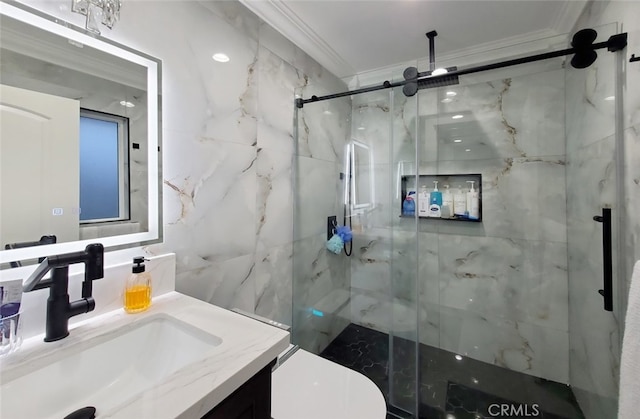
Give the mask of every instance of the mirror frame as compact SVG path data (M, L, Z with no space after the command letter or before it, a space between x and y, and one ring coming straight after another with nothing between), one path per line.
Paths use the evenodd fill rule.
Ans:
M156 243L162 241L162 218L161 214L162 200L159 178L161 155L161 60L140 52L118 43L90 33L84 29L14 1L0 0L0 14L4 15L70 40L105 52L140 65L147 69L147 104L148 166L147 170L148 192L148 231L144 232L61 243L8 250L0 249L0 263L4 264L13 261L33 259L58 254L83 250L89 243L101 242L106 250L116 250Z

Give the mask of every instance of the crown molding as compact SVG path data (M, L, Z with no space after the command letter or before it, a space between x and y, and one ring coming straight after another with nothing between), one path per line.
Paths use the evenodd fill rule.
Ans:
M436 55L436 65L448 67L454 65L459 67L479 65L511 58L518 56L530 55L567 47L568 39L566 35L557 33L551 29L537 31L502 39L498 41L486 43L440 55ZM417 66L419 70L423 71L428 68L429 59L425 55L409 62L397 63L355 74L342 79L351 89L378 84L386 80L393 81L401 80L403 70L409 66ZM396 80L392 80L392 76L396 76Z
M346 61L326 42L284 3L278 0L262 0L258 1L244 0L239 0L242 4L296 45L306 53L322 65L333 74L342 77L356 73L352 66Z
M238 0L246 7L334 74L350 85L369 85L365 81L388 79L390 74L403 64L397 63L359 73L326 42L291 10L282 0ZM437 62L449 65L472 65L481 62L486 62L543 51L566 44L568 38L564 35L570 32L587 4L587 0L568 0L563 2L561 10L547 28L494 41L442 54L436 57ZM427 57L416 57L415 62L422 63Z

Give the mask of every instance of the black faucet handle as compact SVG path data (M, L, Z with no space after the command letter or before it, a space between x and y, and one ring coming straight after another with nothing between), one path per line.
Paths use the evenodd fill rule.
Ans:
M104 275L104 248L102 244L98 243L86 245L85 251L87 258L85 264L85 281L89 281L102 278Z
M85 263L85 275L82 287L82 297L86 299L92 296L92 281L104 277L104 248L102 244L97 243L86 245L85 252L86 256Z

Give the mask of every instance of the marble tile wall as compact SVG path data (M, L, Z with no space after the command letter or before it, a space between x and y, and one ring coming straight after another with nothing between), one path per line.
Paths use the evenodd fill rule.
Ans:
M162 60L163 132L163 198L164 242L145 249L150 254L176 253L176 290L226 308L238 307L287 324L292 323L293 209L292 167L296 153L293 135L294 89L309 85L320 91L341 91L347 86L237 2L181 1L128 2L113 30L104 29L102 35ZM342 124L336 108L335 117L324 119L308 142L306 167L317 176L311 178L308 187L315 203L336 200L334 187L329 196L314 188L330 173L337 177L339 170L332 170L336 160L341 162ZM28 5L78 25L84 25L84 17L70 12L68 1L25 0ZM324 243L316 239L323 228L305 230L300 240L310 240L320 251ZM222 50L232 58L225 64L214 62L210 56ZM325 225L327 213L317 212L312 215L319 225Z
M417 98L407 99L398 91L389 106L382 95L354 99L354 128L361 117L365 130L353 130L355 138L369 139L379 153L375 173L388 180L380 183L384 202L370 218L374 227L357 236L351 265L352 321L378 330L411 337L411 327L419 319L419 341L504 367L561 382L568 382L568 306L565 159L564 71L558 61L554 67L533 67L515 77L478 82L472 79L446 89L421 91ZM398 176L415 174L416 137L418 142L419 173L482 173L483 223L445 222L399 218L401 201L397 191ZM453 101L441 103L448 90L457 92ZM419 306L413 296L415 281L419 281ZM465 115L462 120L451 120L454 114ZM397 313L403 313L404 323L397 322ZM461 138L463 143L454 143L453 138Z
M639 123L640 119L640 100L636 92L640 89L640 65L628 62L628 56L640 49L640 4L632 2L603 2L591 1L575 25L575 31L589 26L595 28L603 40L617 32L627 32L629 44L622 54L623 119L623 177L619 179L619 168L615 162L616 134L614 122L615 102L604 98L615 96L616 57L609 53L600 54L597 62L585 71L567 70L567 139L568 157L567 176L568 200L569 278L570 382L579 403L587 418L616 417L621 343L626 309L630 274L634 262L640 258L640 222L634 212L640 202L640 189L638 157L640 153ZM614 227L614 312L605 312L602 307L602 299L596 290L602 287L602 264L601 225L588 221L604 207L610 207L617 223ZM579 198L583 205L571 205L571 196ZM620 195L615 182L621 182L624 197Z

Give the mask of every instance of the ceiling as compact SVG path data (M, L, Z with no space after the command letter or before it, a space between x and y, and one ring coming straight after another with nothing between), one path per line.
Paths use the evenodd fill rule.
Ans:
M436 57L453 57L474 52L481 52L570 32L586 2L581 0L512 0L508 1L404 0L379 0L375 1L357 0L306 0L241 0L247 7L306 52L326 68L339 77L343 78L428 56L428 41L424 33L435 29L438 33L436 40Z

